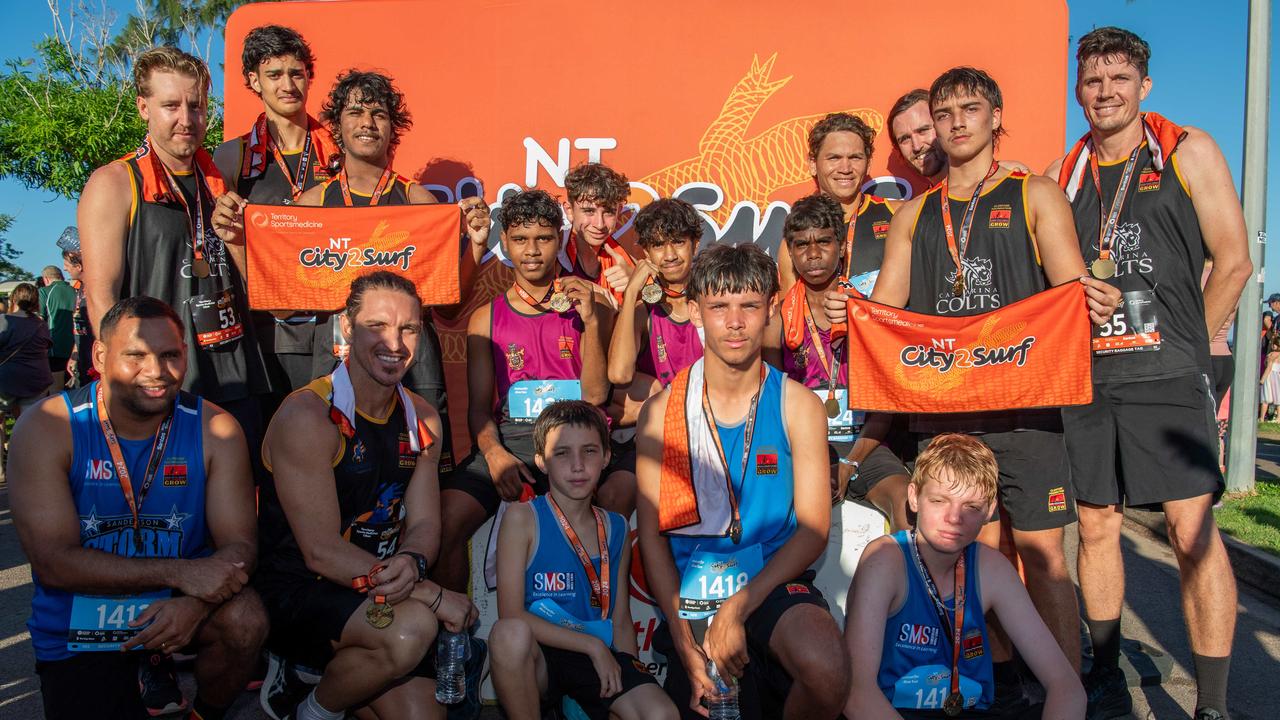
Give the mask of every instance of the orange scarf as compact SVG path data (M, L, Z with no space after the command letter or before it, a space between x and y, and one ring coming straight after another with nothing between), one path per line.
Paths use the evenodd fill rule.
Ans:
M169 175L159 158L151 149L149 136L146 136L137 150L122 157L119 161L126 162L136 159L142 180L142 198L145 203L168 204L181 203L169 181ZM211 156L203 147L196 151L194 159L195 168L200 175L211 197L215 199L226 193L225 183Z
M1151 152L1153 169L1158 173L1163 172L1164 165L1187 135L1186 131L1176 124L1153 112L1141 113L1144 138ZM1064 158L1059 173L1058 182L1070 199L1074 199L1088 171L1090 153L1094 150L1090 134L1086 133L1081 139L1076 142Z
M597 285L610 290L613 294L616 301L621 302L622 293L613 291L605 280L605 272L618 263L605 249L610 248L622 256L627 267L632 269L635 265L628 252L611 236L607 236L605 243L597 251L597 256L600 267L600 271L595 281ZM571 270L581 268L578 264L578 246L577 239L571 231L565 248Z
M672 383L664 417L662 462L661 466L659 508L659 529L661 533L693 537L725 537L735 516L736 501L733 497L730 479L715 442L703 404L703 360L699 359L695 364L679 372Z
M276 144L268 132L266 114L262 112L249 132L241 136L242 146L241 178L252 179L262 175L274 157L273 148ZM331 174L330 169L341 164L341 152L328 129L308 114L307 125L311 143L311 152L310 163L317 181L325 181Z

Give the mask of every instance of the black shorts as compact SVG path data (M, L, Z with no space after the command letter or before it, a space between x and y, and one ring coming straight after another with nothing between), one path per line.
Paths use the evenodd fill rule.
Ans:
M624 442L620 442L611 436L610 441L610 448L611 456L609 465L602 475L602 482L612 472L622 470L635 474L637 456L635 436L633 433L631 438Z
M36 661L36 671L40 679L44 716L48 720L67 720L85 718L110 718L114 720L146 720L150 717L143 705L139 690L138 675L138 664L143 657L143 653L97 652L84 652L67 659L55 661Z
M876 447L860 464L857 475L852 478L845 495L848 500L863 501L872 489L884 479L896 475L910 476L907 468L889 448L882 444ZM829 450L829 458L833 464L837 463L839 457L847 457L854 443L833 442L828 444Z
M1206 375L1191 375L1155 381L1094 384L1094 401L1088 406L1063 408L1064 424L1078 499L1094 505L1156 506L1166 501L1221 494L1225 483L1218 466L1218 430L1215 407Z
M749 659L744 676L739 681L741 720L760 720L782 716L783 706L792 684L791 678L769 650L769 642L777 624L786 611L798 605L815 605L829 611L829 604L813 584L815 572L809 569L801 577L774 588L760 605L747 619L744 625ZM691 686L680 656L675 650L668 625L665 621L655 630L652 647L667 658L668 666L664 689L675 704L684 720L701 718L689 706Z
M1005 432L990 432L975 435L991 449L998 463L998 486L1000 505L1007 511L1014 529L1022 531L1034 531L1061 528L1077 520L1071 470L1062 433L1048 430L1016 430ZM932 437L922 437L919 444L922 452Z
M621 690L618 694L608 698L601 698L599 678L589 657L585 654L539 644L547 668L548 688L545 700L553 702L557 708L561 698L567 696L574 700L591 720L608 720L610 708L613 702L635 688L648 684L657 685L657 681L648 672L643 663L631 655L614 650L613 655L620 668Z
M366 595L324 579L286 580L279 582L264 582L260 572L253 581L267 610L271 626L266 646L271 652L293 662L315 670L323 670L334 655L333 644L339 641L346 624L354 613L363 611ZM435 645L434 641L429 646L422 660L409 675L435 679Z

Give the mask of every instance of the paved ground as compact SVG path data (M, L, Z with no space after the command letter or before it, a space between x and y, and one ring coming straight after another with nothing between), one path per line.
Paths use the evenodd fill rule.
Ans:
M1153 648L1167 657L1155 659L1156 666L1167 663L1171 670L1161 684L1133 689L1136 719L1179 720L1190 716L1196 695L1191 677L1190 653L1181 620L1176 564L1167 544L1144 528L1127 522L1123 538L1127 578L1124 635ZM34 674L31 648L25 626L32 590L29 570L17 541L9 514L7 490L0 484L0 720L41 718L37 678ZM1242 586L1229 698L1234 720L1269 720L1280 716L1280 622L1280 605ZM246 694L235 717L241 720L262 719L254 698ZM1278 458L1277 447L1266 448L1263 457ZM486 711L485 718L497 718L495 711ZM1268 463L1272 471L1280 471L1273 463ZM1074 534L1067 544L1074 546Z

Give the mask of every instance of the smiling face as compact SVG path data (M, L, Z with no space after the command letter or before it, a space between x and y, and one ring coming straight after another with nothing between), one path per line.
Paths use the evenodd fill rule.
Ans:
M595 199L581 199L571 202L568 209L573 235L584 239L591 247L596 248L603 246L608 238L617 228L621 206L611 207Z
M266 59L261 62L256 70L248 73L249 83L254 92L258 93L266 107L280 117L292 117L305 112L305 108L310 81L304 61L293 55L283 55Z
M94 340L93 361L109 391L111 404L122 407L137 419L142 420L167 414L172 407L186 373L186 349L181 329L169 318L135 318L121 318L105 338Z
M853 203L866 177L869 161L869 153L862 138L857 133L846 131L829 132L815 156L810 159L809 168L820 190L844 204Z
M747 365L758 358L763 341L765 328L768 324L776 307L776 297L767 297L758 291L747 290L740 292L730 292L704 295L689 303L690 316L696 327L704 328L704 347L707 352L713 354L728 366L739 367Z
M588 501L594 493L601 474L610 457L609 448L602 443L599 432L590 426L575 424L560 424L547 432L544 453L535 455L535 462L540 469L547 474L551 488L558 494L574 500Z
M918 487L915 482L908 485L908 506L917 514L916 529L930 547L942 553L954 553L959 552L976 540L979 532L994 510L995 500L985 498L980 487L975 484L961 486L954 483L950 469L944 467L939 469L937 478L928 478Z
M664 282L683 286L688 280L697 239L686 237L670 238L660 237L656 242L642 246L647 258L657 267Z
M946 158L936 144L937 135L927 102L922 100L895 116L890 129L895 146L900 155L920 174L925 177L931 177L941 171Z
M198 78L171 71L156 70L151 73L146 85L150 95L136 98L138 113L146 123L152 148L160 153L163 160L167 156L182 163L190 162L204 141L208 122L207 91Z
M1107 133L1119 130L1138 122L1141 101L1145 99L1150 92L1152 81L1147 77L1123 55L1108 55L1089 58L1080 65L1076 90L1077 99L1091 128Z
M993 144L995 132L1001 126L1001 108L993 108L987 99L978 94L958 89L950 97L940 100L932 106L932 114L938 143L952 163L957 165L974 157Z
M345 152L375 166L385 166L388 162L393 130L390 114L385 104L380 102L364 103L360 96L360 90L352 90L353 97L343 108L339 118L339 127Z
M340 315L341 329L350 344L350 360L378 384L389 387L398 384L414 362L419 336L422 331L422 309L417 298L395 289L376 288L365 291L354 320L347 312Z

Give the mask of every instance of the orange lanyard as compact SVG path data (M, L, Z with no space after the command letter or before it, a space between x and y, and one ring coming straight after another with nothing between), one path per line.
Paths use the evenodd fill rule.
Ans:
M611 601L610 588L610 561L608 544L606 536L603 512L596 507L591 508L596 522L600 561L600 574L597 573L582 542L550 493L545 496L560 527L583 567L591 588L590 606L600 608L601 619L608 619Z
M1097 152L1090 152L1089 158L1092 177L1098 194L1100 219L1099 238L1099 259L1106 260L1110 258L1120 213L1127 196L1127 191L1136 167L1137 158L1142 146L1141 142L1131 153L1126 162L1109 211L1103 204L1103 196Z
M193 263L193 269L205 261L204 243L205 237L205 229L203 211L203 191L205 187L203 181L203 175L198 164L193 164L195 183L194 193L195 199L195 210L194 214L179 184L168 167L156 160L155 164L163 169L166 179L175 198L183 207L188 217L190 231L192 235ZM150 136L144 138L143 145L149 149L150 145ZM204 272L205 277L210 273Z
M390 181L393 173L389 165L384 170L376 185L370 200L370 206L377 206L382 195ZM349 207L354 205L349 185L347 173L344 166L339 173L340 188L342 192L345 205Z
M110 452L118 481L133 518L133 536L135 549L139 555L142 551L142 544L140 534L140 510L153 483L158 466L166 451L174 414L172 410L163 420L155 435L143 478L143 483L138 494L135 498L130 472L125 461L117 436L111 423L106 409L102 382L98 381L96 389L96 408L101 428Z
M265 137L265 142L279 168L291 185L291 197L295 200L303 193L308 173L312 150L312 136L310 130L306 133L304 144L300 157L296 177L289 169L277 144L268 131L265 113L260 117L257 129L258 137Z
M548 288L545 294L540 301L535 298L517 282L513 282L513 288L521 300L536 310L547 312L546 304L551 298L554 293L560 291L560 281L558 275L553 281L552 286Z
M866 201L866 197L860 193L855 204L855 209L846 231L846 236L844 245L845 275L847 277L852 275L852 255L858 217Z
M945 234L949 252L957 268L956 294L963 294L965 285L963 259L966 254L972 222L985 181L995 174L999 167L998 161L993 160L989 172L976 186L964 212L958 241L953 227L948 190L948 178L944 178L940 184L941 208Z

